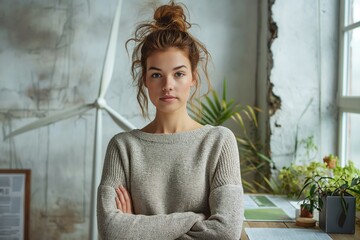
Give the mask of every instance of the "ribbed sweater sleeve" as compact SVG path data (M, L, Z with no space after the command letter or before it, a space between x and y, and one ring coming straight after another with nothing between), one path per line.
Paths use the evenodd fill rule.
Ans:
M244 208L243 207L243 191L240 174L240 166L239 155L235 136L231 133L226 138L223 145L221 154L219 158L215 172L211 183L209 201L211 215L208 219L199 221L191 228L191 230L178 239L182 240L187 239L205 239L210 240L214 239L231 240L240 239L243 221Z
M115 200L116 194L114 188L120 185L128 187L124 171L124 167L128 166L121 160L116 141L112 139L108 146L103 169L102 179L98 189L97 215L98 221L98 227L100 235L103 240L138 239L175 239L188 232L195 223L204 219L204 215L188 212L153 215L149 216L143 215L125 214L116 208Z

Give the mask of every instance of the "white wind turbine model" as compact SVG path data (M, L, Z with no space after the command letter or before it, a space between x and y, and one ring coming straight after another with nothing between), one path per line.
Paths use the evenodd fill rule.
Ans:
M120 19L122 0L119 0L117 5L107 49L107 51L102 74L101 82L98 96L94 103L86 104L69 109L57 114L43 118L22 127L12 132L5 137L6 139L25 132L63 120L72 117L76 115L80 115L91 109L96 108L95 136L94 139L94 156L92 174L92 184L90 216L90 239L96 240L97 238L96 203L97 195L97 186L100 182L102 155L101 147L102 141L102 110L106 111L118 126L127 131L135 128L132 124L110 107L107 104L104 98L111 80L114 66L116 49Z

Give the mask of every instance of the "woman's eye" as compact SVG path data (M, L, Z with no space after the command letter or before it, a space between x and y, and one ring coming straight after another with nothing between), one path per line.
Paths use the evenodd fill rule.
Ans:
M158 73L154 73L150 76L153 78L160 78L161 76L162 75Z
M177 77L182 77L186 75L182 72L176 72L175 75Z

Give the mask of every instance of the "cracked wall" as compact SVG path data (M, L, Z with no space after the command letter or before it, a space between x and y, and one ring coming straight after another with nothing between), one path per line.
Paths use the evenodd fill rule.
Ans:
M273 116L277 110L281 109L281 98L275 94L273 90L274 86L275 85L271 82L270 75L271 71L273 68L274 61L273 58L273 51L272 53L271 47L274 41L278 36L278 29L277 24L273 21L272 7L275 2L275 0L269 0L268 4L268 32L269 32L267 41L268 41L267 47L268 53L267 65L268 73L268 77L267 79L269 88L268 89L267 99L268 107L268 111L269 117Z
M269 75L271 84L268 97L269 102L270 128L270 145L272 159L276 162L278 169L291 163L301 164L308 159L304 159L304 148L297 148L299 142L312 135L319 150L314 158L320 162L323 156L332 153L336 153L336 121L337 117L336 106L337 63L338 19L339 2L335 0L328 1L322 0L316 1L276 0L272 2L271 12L273 20L277 27L277 38L272 42L270 47L272 62L272 69ZM270 23L270 29L274 26Z

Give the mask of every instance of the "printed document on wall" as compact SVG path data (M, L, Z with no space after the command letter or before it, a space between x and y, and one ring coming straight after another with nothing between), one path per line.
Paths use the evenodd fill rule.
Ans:
M5 239L20 240L24 239L24 221L25 211L24 207L25 195L25 174L13 174L0 174L0 239Z

